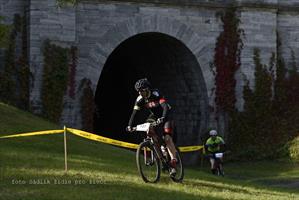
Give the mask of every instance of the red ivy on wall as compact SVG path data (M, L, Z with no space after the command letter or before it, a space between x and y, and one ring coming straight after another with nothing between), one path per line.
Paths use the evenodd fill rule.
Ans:
M216 94L215 100L216 104L217 112L230 112L234 110L235 106L236 99L235 94L235 85L236 87L235 73L239 68L241 64L240 61L240 56L243 45L241 38L243 31L239 27L240 20L236 17L236 8L228 8L223 16L220 17L223 23L223 31L217 39L214 58L214 64L216 68L216 74L215 81L216 87L215 96Z
M22 20L21 28L22 36L22 46L21 55L17 61L17 65L19 66L18 71L18 76L17 80L19 85L19 99L16 105L20 108L27 110L29 109L29 99L30 93L29 95L30 85L30 78L32 78L32 74L31 74L29 66L28 53L27 54L28 50L27 42L28 44L27 36L28 38L27 27L27 21L25 13L24 15L21 20Z
M77 63L78 57L77 53L78 51L77 47L72 46L70 50L71 57L71 61L69 65L69 89L68 93L71 98L74 99L75 95L75 79Z
M82 125L82 129L89 132L93 132L94 115L95 107L94 98L94 94L91 86L91 82L89 79L85 78L81 80L81 83L79 89L80 90L82 91L81 102L81 109Z

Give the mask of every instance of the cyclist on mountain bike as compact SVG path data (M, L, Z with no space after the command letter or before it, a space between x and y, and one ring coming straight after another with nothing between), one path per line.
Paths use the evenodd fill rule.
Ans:
M127 131L132 132L132 126L136 113L143 108L149 109L150 113L147 121L158 121L163 127L163 132L164 140L169 151L169 154L171 158L170 164L173 168L169 171L171 176L176 176L176 165L177 161L176 154L176 149L172 139L173 129L174 123L170 116L170 110L171 108L164 97L160 93L157 89L152 89L149 81L146 78L138 80L135 84L135 88L139 95L137 98L128 124ZM150 130L150 133L156 141L158 140L154 130Z
M208 155L210 162L211 166L211 170L213 174L216 174L217 170L215 164L215 159L216 161L215 154L216 153L224 152L225 150L225 143L222 137L218 136L217 131L215 130L211 130L209 133L210 136L206 142L206 144L204 145L207 156ZM218 158L222 167L223 158Z

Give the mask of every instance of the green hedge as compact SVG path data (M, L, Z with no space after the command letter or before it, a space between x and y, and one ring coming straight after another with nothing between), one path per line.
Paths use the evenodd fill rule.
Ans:
M289 143L288 148L289 152L289 156L292 160L299 161L299 136L297 137Z
M67 88L68 79L69 71L68 67L69 67L69 48L63 48L54 44L51 44L49 40L46 40L44 43L43 54L44 52L44 66L42 88L41 93L41 97L43 109L43 116L48 119L54 122L59 122L60 118L63 108L63 98Z
M9 33L8 38L6 42L7 47L5 48L4 55L4 66L3 71L0 72L0 86L1 84L0 93L0 100L8 104L15 105L17 104L17 78L18 74L16 73L17 69L16 62L16 38L18 33L20 33L21 29L21 19L20 15L14 15L14 21Z
M4 18L5 17L0 16L0 48L7 48L9 43L9 33L11 32L11 28L13 28L9 25L3 24L2 22Z
M260 51L255 48L253 57L255 65L255 81L254 88L250 88L248 79L245 83L243 90L244 104L244 111L240 112L236 112L231 115L232 120L229 126L230 127L229 146L233 151L235 158L242 159L255 159L276 158L284 156L288 156L295 159L298 155L298 147L294 138L299 134L299 74L296 70L295 63L289 70L286 68L282 57L278 55L276 61L273 53L268 66L264 65L260 62ZM274 69L275 63L277 68L275 77Z

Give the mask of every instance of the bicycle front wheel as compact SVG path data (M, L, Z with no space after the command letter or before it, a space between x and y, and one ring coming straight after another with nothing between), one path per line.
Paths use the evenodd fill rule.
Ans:
M149 142L144 142L139 145L139 146L136 153L136 157L137 167L140 174L144 182L155 183L160 179L160 161L151 143Z

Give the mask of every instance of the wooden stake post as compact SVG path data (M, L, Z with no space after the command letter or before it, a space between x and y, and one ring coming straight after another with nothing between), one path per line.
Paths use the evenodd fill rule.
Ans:
M67 161L67 146L66 133L67 131L65 125L64 127L64 147L65 161L65 174L68 170Z

